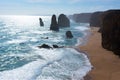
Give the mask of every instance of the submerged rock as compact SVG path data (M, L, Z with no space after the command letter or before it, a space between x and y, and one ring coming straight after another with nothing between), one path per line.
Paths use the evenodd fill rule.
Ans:
M58 26L61 27L70 27L70 21L67 17L67 16L63 14L59 14L61 15L58 17Z
M103 16L101 31L102 35L102 44L103 48L113 51L114 53L120 56L120 10L108 10L110 11L106 11L104 14L104 18Z
M66 37L69 38L73 38L72 32L71 31L67 31L66 33Z
M44 24L41 18L39 18L40 24L40 26L44 26Z
M41 37L41 39L49 39L49 37Z
M53 44L55 45L51 45L54 47L52 47L46 44L42 44L42 45L37 47L42 48L50 49L59 48L63 48L65 46L60 46Z
M51 21L50 30L59 31L58 23L57 23L56 19L56 15L53 15Z
M53 45L53 48L63 48L64 46Z
M57 45L53 45L53 48L59 48L59 46Z
M46 44L42 44L44 45L38 46L40 48L44 48L48 49L52 48L52 47Z

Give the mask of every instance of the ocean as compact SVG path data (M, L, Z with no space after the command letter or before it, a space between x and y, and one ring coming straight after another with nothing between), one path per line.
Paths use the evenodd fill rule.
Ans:
M90 24L84 23L76 23L73 21L71 21L71 27L66 28L62 28L59 32L56 32L49 30L51 21L51 16L19 16L15 15L13 16L7 15L3 15L1 16L0 17L0 80L83 80L83 77L90 71L92 66L91 65L87 56L81 52L81 53L72 48L69 48L69 47L78 45L82 44L84 40L82 40L86 33L85 31L89 29L87 26ZM62 46L66 46L66 48L50 49L39 48L36 46L39 46L43 44L47 44L51 46L54 44L57 45ZM70 39L66 39L65 32L69 30L72 31L74 38ZM40 27L39 20L39 18L42 18L44 23L44 27Z

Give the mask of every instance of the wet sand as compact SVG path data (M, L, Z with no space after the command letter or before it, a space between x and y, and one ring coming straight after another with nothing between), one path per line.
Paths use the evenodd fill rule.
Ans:
M88 41L85 45L81 46L79 46L79 48L82 52L83 51L88 54L88 55L90 59L90 61L93 66L93 68L88 74L85 78L85 80L120 80L120 58L117 56L112 53L114 52L108 51L107 50L102 48L101 43L101 34L97 32L99 28L92 27L90 31L91 31L91 34Z

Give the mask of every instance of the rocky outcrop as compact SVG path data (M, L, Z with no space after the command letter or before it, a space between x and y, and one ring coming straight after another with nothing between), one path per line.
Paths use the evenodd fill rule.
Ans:
M102 25L101 29L102 35L102 44L103 48L113 51L114 53L120 56L120 10L110 10L105 12L104 11L104 16L102 20Z
M63 48L65 46L59 46L54 44L53 46L52 44L52 47L46 44L42 44L41 46L38 46L38 48L42 48L49 49L59 48Z
M67 31L66 33L66 37L70 39L73 38L73 35L71 31Z
M95 12L91 15L90 22L90 26L95 27L101 27L102 23L101 18L101 16L103 12Z
M68 17L78 23L89 23L90 22L90 18L92 13L82 13L78 14L71 15Z
M40 26L44 26L44 24L41 18L39 18L40 24Z
M66 15L62 14L60 14L58 18L58 26L61 27L70 27L70 22Z
M58 24L56 20L56 15L53 15L51 21L50 30L56 31L60 31L59 30Z
M49 49L53 47L48 46L50 45L44 44L40 46L37 47L42 48L44 48Z
M57 45L53 45L53 48L59 48L59 46Z
M63 48L65 46L59 46L54 44L53 47L54 48Z

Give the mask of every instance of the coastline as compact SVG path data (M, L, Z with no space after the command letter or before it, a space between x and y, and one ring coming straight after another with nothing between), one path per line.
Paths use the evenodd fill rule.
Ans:
M93 68L84 78L84 80L119 80L120 78L120 61L119 57L113 54L114 53L110 51L106 51L108 50L102 48L101 43L101 34L97 32L99 29L100 28L92 27L90 30L91 34L90 34L87 42L85 43L87 44L80 45L76 47L77 51L85 53L88 57L90 61L93 66Z

